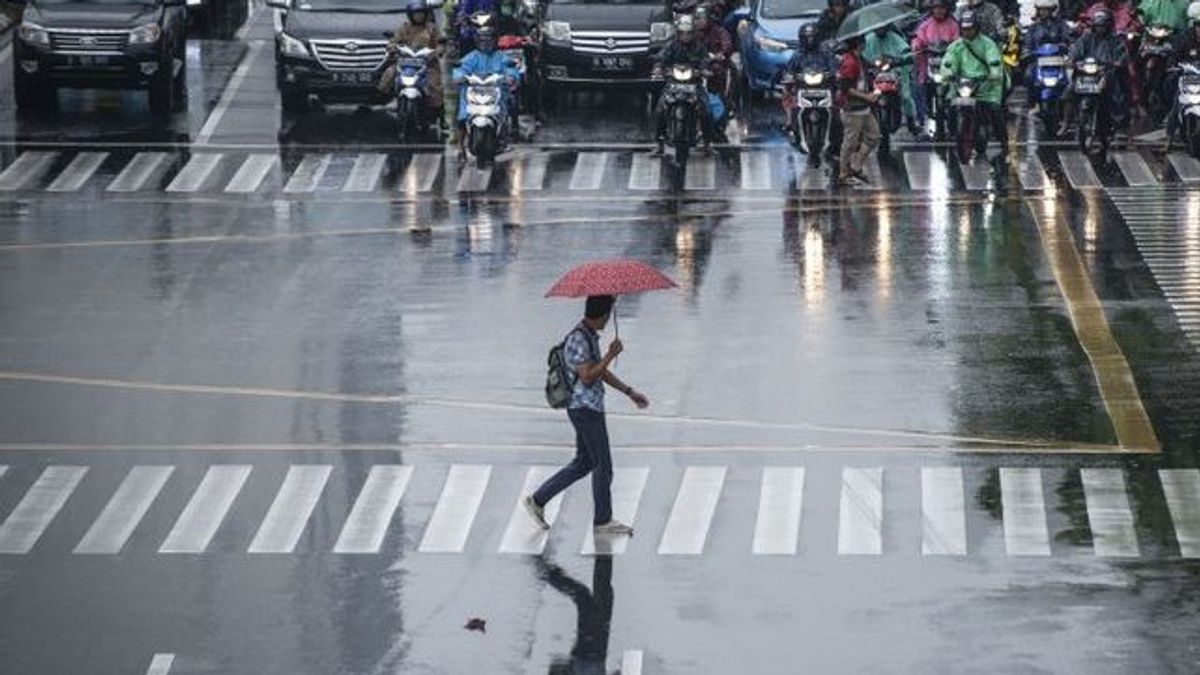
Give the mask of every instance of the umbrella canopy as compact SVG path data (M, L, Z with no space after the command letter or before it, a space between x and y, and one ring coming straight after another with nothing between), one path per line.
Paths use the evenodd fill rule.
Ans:
M565 275L546 293L546 297L583 297L591 295L617 295L667 289L677 287L675 282L654 268L635 260L618 259L590 262L575 267Z
M863 7L850 13L842 23L837 32L836 39L841 41L854 37L865 35L880 28L894 24L916 16L916 12L909 6L898 2L883 2Z

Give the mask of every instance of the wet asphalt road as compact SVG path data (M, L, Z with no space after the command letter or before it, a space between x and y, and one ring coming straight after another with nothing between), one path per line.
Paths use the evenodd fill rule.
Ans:
M269 13L256 8L197 33L189 52L190 111L155 124L138 94L64 93L53 116L20 119L11 106L9 58L0 53L0 410L0 671L7 673L675 673L1190 673L1200 670L1200 461L1200 189L1194 164L1146 145L1096 167L1061 147L1021 145L1007 171L988 175L915 145L877 163L874 187L838 195L773 139L765 109L751 145L690 166L682 186L645 154L645 127L630 97L569 100L529 144L481 174L427 149L391 147L384 114L335 108L284 120L274 97ZM630 542L591 541L588 486L568 491L548 538L538 539L515 506L528 483L571 454L569 425L541 402L544 352L579 316L579 303L542 299L543 290L575 262L618 255L647 261L680 281L679 291L621 299L619 373L654 400L646 413L610 397L618 508L638 529Z

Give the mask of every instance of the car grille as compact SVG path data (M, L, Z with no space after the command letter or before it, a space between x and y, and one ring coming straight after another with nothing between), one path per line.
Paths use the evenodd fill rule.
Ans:
M55 52L96 54L97 53L123 53L128 42L128 30L72 29L55 29L50 31L51 47Z
M327 70L348 70L365 71L377 69L386 59L386 41L340 40L312 40L311 45L318 60Z
M582 53L606 55L627 54L640 54L649 52L650 41L648 32L594 31L573 31L572 36L572 46L575 51Z

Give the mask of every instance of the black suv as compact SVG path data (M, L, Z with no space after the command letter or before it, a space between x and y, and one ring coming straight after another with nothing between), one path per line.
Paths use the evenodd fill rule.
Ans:
M147 0L140 2L125 0L28 0L14 40L14 94L18 108L35 108L54 102L58 87L88 88L143 89L148 90L150 107L155 114L168 114L186 107L186 71L185 56L187 29L186 0Z
M400 0L268 0L269 5L283 11L276 37L276 76L283 109L290 112L304 110L311 94L328 103L364 103L378 100L377 86L387 57L385 33L395 31L405 19L405 1ZM426 6L432 9L440 3L427 2Z
M644 86L650 83L653 64L658 53L673 36L670 11L664 0L539 0L541 47L540 74L547 87L631 86Z

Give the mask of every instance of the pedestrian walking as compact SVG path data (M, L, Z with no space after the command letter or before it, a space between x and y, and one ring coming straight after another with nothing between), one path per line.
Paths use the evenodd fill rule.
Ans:
M876 150L882 136L876 117L872 112L872 107L879 97L869 85L861 54L863 43L862 36L846 38L846 49L837 73L839 89L838 99L843 129L843 138L840 152L837 185L841 187L855 186L858 182L870 183L862 169L868 157Z
M613 472L610 446L605 417L605 386L611 387L627 396L639 408L647 408L649 400L611 372L611 366L624 347L617 336L601 354L599 334L609 324L616 298L611 295L587 296L584 319L567 334L562 350L571 382L571 392L567 410L576 438L576 452L573 460L546 481L532 494L524 497L524 505L531 516L543 529L550 529L544 515L544 507L551 499L588 474L592 475L592 490L595 510L593 522L596 534L633 535L632 526L613 520L611 494Z

